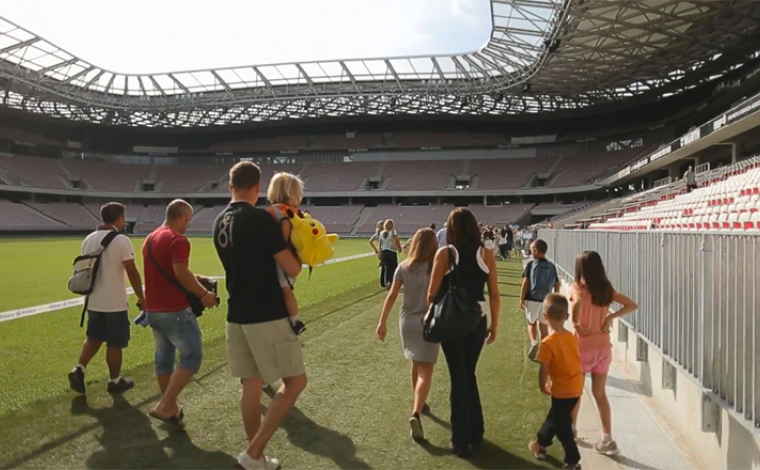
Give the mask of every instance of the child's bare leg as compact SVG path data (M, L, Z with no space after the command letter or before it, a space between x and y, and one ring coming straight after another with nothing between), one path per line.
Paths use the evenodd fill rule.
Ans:
M612 433L611 418L611 408L606 393L606 384L607 374L600 374L592 373L592 392L596 401L601 421L603 434L610 437Z
M539 330L540 328L541 337L542 339L547 337L549 334L548 329L548 325L544 324L539 321L538 324Z
M535 344L537 341L537 323L528 323L527 328L529 338L532 344Z
M292 288L289 286L285 286L287 287L283 287L283 293L290 320L292 324L299 320L299 313L298 308L297 301Z

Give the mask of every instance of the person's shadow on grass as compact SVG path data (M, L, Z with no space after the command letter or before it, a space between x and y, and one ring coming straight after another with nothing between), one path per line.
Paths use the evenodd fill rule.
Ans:
M514 468L525 469L544 468L536 461L529 461L511 453L489 441L485 440L466 460L472 464L475 468L487 470L493 469ZM443 456L452 454L451 448L446 448L437 446L425 440L421 440L416 442L425 450L433 456ZM426 416L436 424L448 430L452 430L449 422L429 411ZM560 468L564 464L552 456L547 456L546 462L553 466Z
M86 457L85 466L90 469L139 468L236 468L236 459L221 452L210 452L200 449L192 443L189 436L183 431L171 432L167 438L161 441L153 428L149 416L133 406L122 394L114 394L112 407L94 409L89 406L85 396L79 396L72 401L71 412L75 415L87 415L97 419L102 431L96 438L103 448ZM165 448L172 449L171 457L166 453Z
M308 417L298 408L293 407L279 427L286 432L287 438L291 444L310 454L327 458L333 461L339 468L345 469L368 470L372 468L356 454L356 448L354 442L346 435L320 425ZM268 388L264 391L271 399L275 393L272 388Z

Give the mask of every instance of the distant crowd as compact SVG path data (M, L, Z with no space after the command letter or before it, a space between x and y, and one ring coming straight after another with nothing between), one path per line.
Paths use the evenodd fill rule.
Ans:
M615 319L636 310L636 304L611 286L598 253L585 251L577 257L573 284L569 288L567 297L560 295L560 280L555 266L545 257L549 246L530 229L481 225L466 207L452 210L444 227L436 231L435 225L417 231L409 242L403 245L391 219L378 222L376 234L368 241L379 258L381 286L388 290L375 333L382 342L387 338L387 321L400 293L403 297L398 324L403 354L411 363L413 402L409 420L411 438L424 439L422 417L429 409L427 401L440 348L444 353L450 377L450 415L452 451L468 459L484 441L485 425L476 372L482 348L497 341L501 309L497 260L515 257L525 259L519 306L524 309L531 346L528 356L539 363L539 389L551 397L550 412L529 448L541 460L556 436L565 450L565 469L581 468L574 430L585 374L589 374L604 433L594 450L607 455L618 453L611 429L611 411L604 391L611 360L610 326ZM239 454L237 461L244 470L279 469L279 460L264 454L268 443L307 385L300 336L307 327L299 316L295 284L303 266L290 242L289 211L298 211L303 195L303 183L296 175L277 173L267 189L270 210L258 208L261 172L252 162L240 162L230 169L229 186L231 202L213 223L213 243L225 271L227 298L226 351L230 374L242 384L240 411L249 446ZM155 419L179 430L185 426L185 413L177 399L203 363L203 344L197 318L220 302L214 280L195 275L190 269L191 245L185 235L193 216L193 207L183 199L168 204L164 224L149 235L142 244L144 287L130 240L121 233L126 224L126 207L114 202L101 207L102 225L82 242L82 254L96 254L101 261L94 278L94 289L86 299L87 331L79 359L68 375L70 389L85 394L87 367L104 343L110 378L106 389L117 394L133 388L134 380L121 375L122 355L129 343L131 326L125 282L129 281L143 314L135 322L152 330L155 347L155 376L162 397L149 414ZM441 304L451 286L481 307L473 326L438 343L425 340L425 323ZM283 381L262 419L261 388ZM409 253L400 265L397 253ZM612 303L622 307L610 314Z

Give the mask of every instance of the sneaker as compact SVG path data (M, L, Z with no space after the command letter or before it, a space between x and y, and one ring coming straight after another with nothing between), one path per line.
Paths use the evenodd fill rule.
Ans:
M528 359L534 362L537 362L536 359L538 351L539 345L538 343L534 343L528 353Z
M424 439L424 433L420 417L416 412L409 420L409 424L411 429L410 435L412 439L418 440L420 439Z
M300 336L302 333L306 331L306 327L304 323L302 321L298 320L296 322L291 324L292 328L296 335Z
M578 463L579 464L570 465L572 464L567 464L563 465L562 469L565 470L581 470L582 468L580 464Z
M280 467L279 460L263 455L261 459L255 460L248 455L246 451L238 455L237 462L244 470L278 470Z
M79 367L75 367L68 375L68 378L70 386L70 390L74 391L81 394L85 394L85 374Z
M619 454L619 450L617 445L615 441L611 440L607 442L601 440L596 443L593 447L596 452L608 456L614 456Z
M429 415L431 414L431 410L428 404L426 403L423 407L422 414L425 415Z
M107 391L110 393L120 393L130 389L134 387L134 383L133 379L126 377L120 377L118 381L114 382L109 380L107 387Z
M534 440L529 443L528 447L529 449L537 460L545 460L547 455L547 449L539 444L537 440Z

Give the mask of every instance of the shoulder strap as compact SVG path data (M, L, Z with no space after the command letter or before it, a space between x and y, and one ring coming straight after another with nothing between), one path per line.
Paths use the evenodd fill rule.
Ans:
M451 246L447 246L447 251L449 256L450 268L451 268L450 272L451 276L449 279L449 286L452 287L453 278L456 282L457 286L461 285L461 281L459 275L459 271L457 267Z
M147 245L148 257L150 261L156 268L164 278L168 281L177 289L184 294L188 294L188 291L181 285L177 279L169 275L160 265L155 258L152 248L152 240L149 240Z
M101 242L101 246L103 247L103 252L119 234L119 232L115 230L112 230L103 238Z

